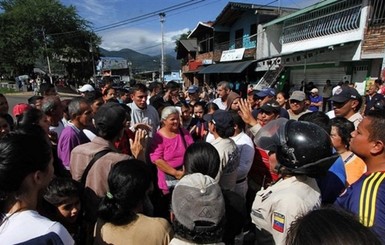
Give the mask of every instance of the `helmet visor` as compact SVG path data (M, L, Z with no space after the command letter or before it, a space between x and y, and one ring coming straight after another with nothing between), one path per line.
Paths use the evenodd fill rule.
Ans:
M285 126L288 121L287 119L283 118L279 118L277 119L272 121L267 124L262 128L259 130L254 139L254 142L256 145L258 147L265 150L270 151L276 152L278 146L282 145L282 140L285 140Z

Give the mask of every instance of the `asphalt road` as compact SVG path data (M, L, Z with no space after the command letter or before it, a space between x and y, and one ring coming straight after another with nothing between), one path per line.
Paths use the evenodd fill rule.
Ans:
M13 116L12 114L12 110L15 105L19 103L28 103L27 101L32 95L33 97L33 92L24 92L22 93L15 93L5 94L5 96L7 99L9 106L9 114ZM65 99L70 99L79 95L74 94L67 94L59 93L59 95L62 100Z

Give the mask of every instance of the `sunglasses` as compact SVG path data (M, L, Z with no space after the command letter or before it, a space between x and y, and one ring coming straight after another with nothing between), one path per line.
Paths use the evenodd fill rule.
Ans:
M348 100L344 102L337 102L333 101L333 106L337 108L341 108L342 107L346 104L347 104L349 100Z

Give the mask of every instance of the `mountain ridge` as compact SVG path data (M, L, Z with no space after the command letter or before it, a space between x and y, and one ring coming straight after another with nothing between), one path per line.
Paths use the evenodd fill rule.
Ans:
M131 49L127 48L116 51L109 51L99 47L99 51L102 56L109 57L121 57L126 59L132 63L132 68L134 73L146 71L160 71L160 63L161 57L160 55L156 56L152 56L140 53ZM175 56L169 54L165 54L165 72L177 71L181 69L180 65L180 61L176 60Z

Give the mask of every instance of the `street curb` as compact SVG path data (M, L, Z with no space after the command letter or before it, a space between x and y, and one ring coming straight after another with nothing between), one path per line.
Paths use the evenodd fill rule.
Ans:
M3 95L21 96L25 96L27 95L31 96L35 95L34 92L18 92L14 93L7 93ZM82 96L80 94L66 93L62 93L58 92L58 95L61 97L78 97Z

